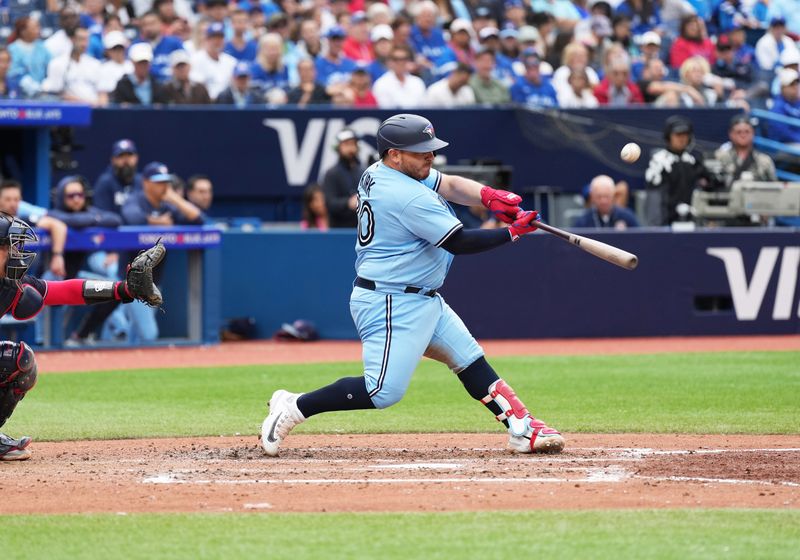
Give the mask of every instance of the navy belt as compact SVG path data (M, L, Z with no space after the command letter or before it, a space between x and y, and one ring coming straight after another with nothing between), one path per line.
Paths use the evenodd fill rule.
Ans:
M406 286L403 291L405 293L410 293L419 294L430 297L433 297L437 295L437 290L424 290L423 288L412 286ZM355 280L355 286L374 291L376 290L376 284L374 281L362 278L357 276Z

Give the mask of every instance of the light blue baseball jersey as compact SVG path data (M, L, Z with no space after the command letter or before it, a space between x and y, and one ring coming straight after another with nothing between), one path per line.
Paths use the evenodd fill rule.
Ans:
M443 283L454 256L440 247L450 236L463 227L446 201L437 192L443 175L432 169L426 179L418 181L378 161L367 169L362 176L358 187L359 205L359 226L356 247L356 272L360 277L377 282L401 286L413 286L428 289L438 289Z

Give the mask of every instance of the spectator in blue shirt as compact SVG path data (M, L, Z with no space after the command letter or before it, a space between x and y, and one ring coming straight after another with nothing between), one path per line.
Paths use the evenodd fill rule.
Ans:
M800 75L797 70L784 68L780 70L778 75L781 86L781 94L775 98L771 111L778 115L800 119ZM800 127L776 121L769 121L769 137L780 142L796 144L800 142Z
M51 57L49 52L40 38L40 26L37 20L27 15L16 20L14 27L15 40L9 44L8 51L11 56L11 65L8 74L11 79L17 82L26 97L32 97L39 93L41 85L45 78Z
M289 90L289 75L288 68L283 59L283 39L278 33L268 33L259 39L258 46L258 54L252 69L251 85L263 97L271 90L278 88L285 91Z
M199 225L204 222L204 214L193 204L179 195L172 186L173 177L165 164L158 162L150 162L143 170L143 184L141 189L128 198L122 209L123 218L126 224L137 225L171 226L178 224L191 225Z
M416 63L425 69L432 69L435 61L441 57L448 48L442 31L437 24L438 8L432 0L423 0L417 4L415 22L410 31L410 43L416 54Z
M166 36L162 34L162 29L163 23L158 15L151 11L144 14L140 19L140 41L136 42L143 42L148 43L152 49L153 55L150 72L155 79L160 82L169 81L171 77L170 54L176 50L183 49L183 43L179 38L171 36Z
M589 195L590 208L574 222L573 227L598 228L612 228L618 230L623 230L629 227L638 227L639 223L635 215L629 209L615 205L614 200L616 186L612 178L606 175L598 175L590 182Z
M326 34L327 42L327 48L325 54L317 58L316 65L317 77L317 81L324 86L328 86L341 84L349 82L351 73L356 69L357 65L354 61L346 57L342 53L343 42L346 37L346 31L341 27L337 25L330 28Z
M99 209L113 212L121 216L122 207L133 192L142 189L142 176L137 172L138 158L138 152L135 143L128 139L121 139L114 142L112 146L110 165L100 176L94 184L93 195L93 203Z
M230 19L232 32L233 34L230 40L226 41L224 52L232 56L240 61L247 61L251 62L256 59L257 49L257 40L250 38L249 27L249 17L246 11L242 9L236 9L231 15Z
M637 36L654 29L658 28L661 24L659 4L656 2L644 0L625 0L616 7L616 14L629 16L631 23L631 30L633 35Z
M511 101L533 106L544 107L558 107L557 95L549 80L545 80L540 73L540 66L541 62L537 54L529 52L523 54L522 60L525 69L525 73L510 89Z

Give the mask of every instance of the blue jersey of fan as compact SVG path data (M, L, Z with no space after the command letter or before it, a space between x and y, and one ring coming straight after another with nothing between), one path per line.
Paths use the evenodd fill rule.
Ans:
M359 226L356 247L356 273L362 278L393 286L413 286L431 290L441 288L454 256L440 247L450 236L463 227L450 206L437 192L443 175L432 169L426 180L416 180L378 161L367 169L362 176L358 187L359 205Z

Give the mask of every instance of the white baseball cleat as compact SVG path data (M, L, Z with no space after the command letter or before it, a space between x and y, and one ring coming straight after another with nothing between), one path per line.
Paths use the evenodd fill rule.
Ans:
M529 415L529 421L528 426L524 434L520 436L510 435L509 442L509 447L515 451L521 453L560 453L565 446L565 441L562 435L556 430L549 427L543 422Z
M302 394L293 393L283 390L277 390L273 394L268 404L270 412L263 422L259 439L266 454L273 457L278 455L279 447L283 440L295 426L306 420L297 407L296 401Z

